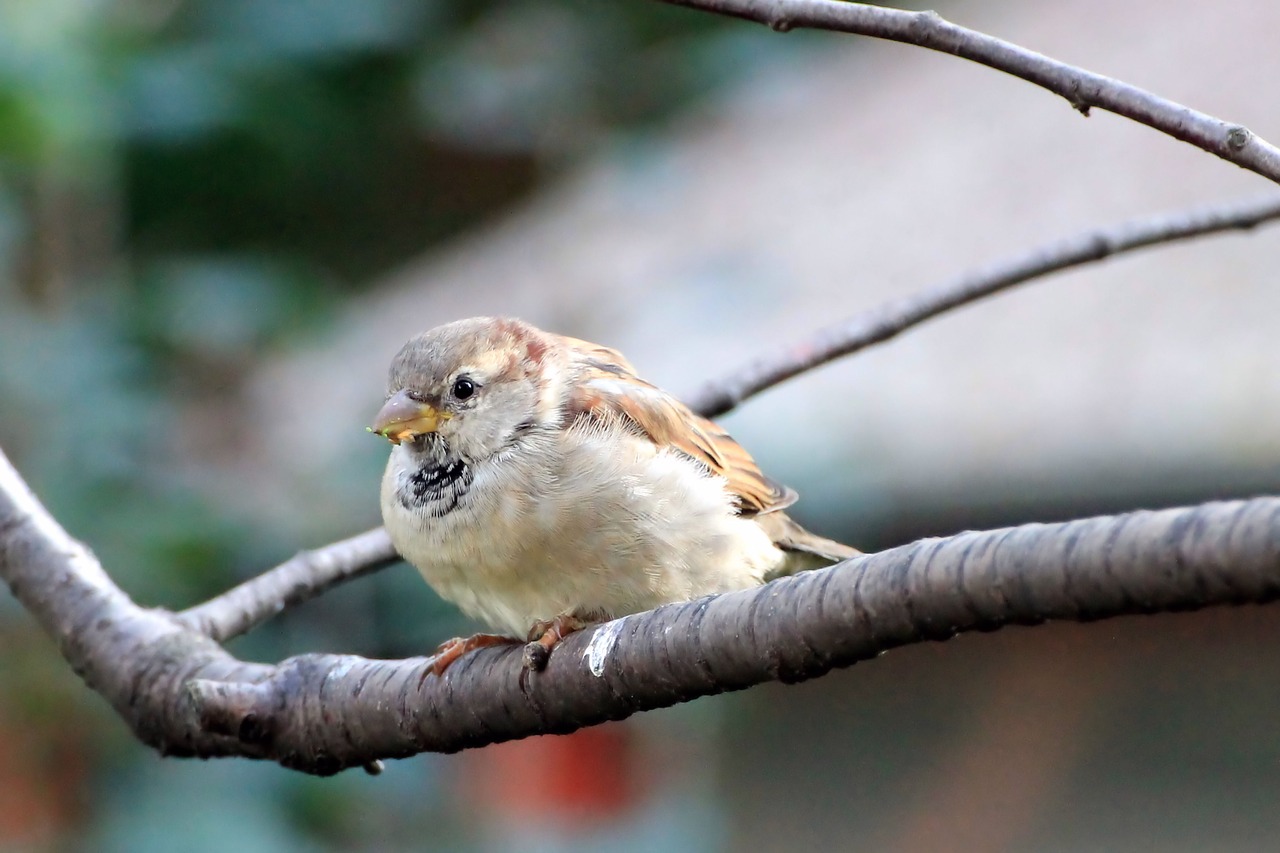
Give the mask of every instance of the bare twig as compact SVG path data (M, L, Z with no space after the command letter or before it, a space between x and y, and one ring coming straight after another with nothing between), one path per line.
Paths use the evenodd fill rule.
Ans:
M1280 499L1270 498L992 531L923 541L759 587L635 614L570 637L551 655L547 671L522 679L520 648L486 649L463 657L440 678L424 676L429 660L377 661L352 656L304 655L271 667L242 663L168 613L141 609L114 587L93 558L50 518L0 454L0 576L61 645L64 655L90 686L105 696L141 739L166 754L255 757L319 775L424 751L452 751L544 732L563 732L641 711L773 680L799 681L873 657L886 649L927 640L942 640L964 631L1063 619L1087 620L1230 603L1265 602L1280 597Z
M1134 119L1280 182L1280 151L1248 131L1124 83L1079 69L1001 40L945 21L934 12L911 12L836 0L663 0L670 3L761 22L781 31L801 27L841 31L902 42L954 54L1014 75L1061 95L1086 114L1094 106ZM1058 271L1157 244L1254 226L1280 217L1280 200L1270 198L1132 221L1110 229L1095 230L962 277L826 329L788 349L760 359L724 379L707 384L686 402L709 418L724 414L755 394L806 371L892 337L921 322L994 293ZM246 632L274 614L395 561L386 535L373 530L361 537L334 544L297 557L269 573L181 614L184 620L215 639L225 640Z
M398 561L399 557L383 527L374 529L315 550L302 552L278 566L210 600L182 612L178 618L182 623L220 643L247 632L278 613L316 597L340 583L363 576Z
M706 385L688 400L692 408L710 417L721 415L758 393L795 376L876 343L883 342L931 318L1012 287L1066 269L1159 244L1252 228L1280 219L1280 198L1272 197L1221 204L1136 219L1107 228L1096 229L1036 249L880 307L843 323L823 329L804 341L752 363L722 379ZM383 568L398 559L385 532L380 528L300 555L274 569L179 615L185 624L222 642L248 631L282 611L310 599L339 584Z
M1084 115L1095 107L1132 119L1272 180L1280 183L1280 150L1243 127L1197 111L1121 81L1074 67L1011 43L946 21L933 11L913 12L839 0L662 0L667 3L759 22L779 31L808 28L851 33L910 44L961 57L1020 78L1058 94Z
M1270 196L1261 199L1216 205L1133 220L1108 228L1094 229L1071 238L1042 247L881 306L869 312L821 330L794 345L761 358L725 378L708 384L687 400L691 407L710 418L726 413L754 395L802 373L869 346L889 340L904 331L941 314L1034 279L1138 249L1203 236L1251 228L1280 219L1280 198Z

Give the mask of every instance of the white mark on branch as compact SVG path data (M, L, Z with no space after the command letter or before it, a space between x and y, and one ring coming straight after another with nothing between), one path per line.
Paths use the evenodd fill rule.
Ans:
M1239 151L1244 149L1249 143L1252 137L1252 133L1246 128L1242 126L1235 126L1230 129L1227 136L1227 143L1229 148L1234 151Z
M609 622L596 631L583 655L593 676L601 677L608 659L621 633L626 617Z
M335 656L338 661L325 676L325 680L340 679L346 676L360 660L357 656L342 655Z

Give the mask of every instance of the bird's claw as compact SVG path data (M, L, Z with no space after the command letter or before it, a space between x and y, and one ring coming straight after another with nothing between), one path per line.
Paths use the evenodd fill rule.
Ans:
M534 623L529 632L522 659L524 668L531 672L541 672L547 665L552 649L567 636L586 627L589 623L576 616L562 614L551 620L540 620Z
M446 641L437 648L429 664L424 670L419 681L419 688L429 675L441 676L450 665L463 655L473 650L490 646L511 644L520 642L518 639L502 635L481 633L464 638L456 637Z

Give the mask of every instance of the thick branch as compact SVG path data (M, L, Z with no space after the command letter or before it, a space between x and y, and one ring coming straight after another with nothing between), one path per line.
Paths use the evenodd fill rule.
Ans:
M686 401L691 407L711 418L726 413L754 395L802 373L872 345L886 341L927 320L1031 280L1135 250L1186 239L1249 229L1280 219L1280 198L1270 196L1261 199L1210 206L1132 220L1107 228L1094 229L1059 242L1049 244L881 306L869 312L821 330L798 343L757 360L725 378L706 385Z
M350 656L306 655L272 666L242 663L213 642L241 633L279 610L394 559L384 532L377 530L305 555L181 615L139 608L113 584L91 554L56 524L0 453L0 574L92 688L103 694L143 741L167 754L260 757L319 774L427 750L448 751L544 732L559 732L769 680L798 681L869 658L895 646L1047 619L1088 619L1268 600L1280 597L1280 499L1272 498L994 531L926 541L747 590L629 616L569 638L552 656L547 672L527 677L515 649L487 649L462 658L442 678L424 677L429 660L376 661ZM1000 69L1060 94L1084 113L1096 106L1134 119L1280 182L1280 152L1246 129L923 13L826 0L666 0L762 22L781 30L802 26L865 34L945 51ZM717 415L765 387L976 299L1044 274L1155 243L1254 225L1280 215L1275 200L1093 233L969 277L828 331L816 342L705 391L694 403L702 411Z
M1034 625L1047 619L1094 620L1118 615L1192 609L1214 604L1270 601L1280 596L1280 499L1263 499L1046 525L1034 525L925 541L752 589L665 607L617 620L564 641L544 674L522 679L519 649L490 649L464 657L441 678L421 678L419 662L381 662L348 657L305 656L284 663L275 677L228 701L211 694L199 697L206 722L221 732L242 731L246 719L274 721L260 744L295 757L319 749L331 769L424 750L449 751L545 732L561 732L771 680L800 681L871 658L890 648L1013 624Z
M1054 619L1085 620L1230 603L1265 602L1280 596L1280 499L1271 498L993 531L925 541L751 589L637 614L570 637L553 653L546 672L523 677L518 648L484 650L463 657L440 678L424 676L429 660L375 661L352 656L305 655L272 667L243 664L168 613L141 610L112 585L90 554L60 530L0 455L0 573L21 601L61 643L65 656L147 742L166 753L208 756L233 754L270 759L307 772L324 773L427 750L450 751L545 732L560 732L770 680L798 681L873 657L886 649L963 632Z
M185 629L165 612L141 609L112 582L89 550L68 535L40 504L4 455L0 452L0 574L20 602L58 643L63 655L91 688L103 695L143 741L168 754L193 755L245 754L242 745L211 737L181 724L188 703L183 687L190 678L233 680L264 678L272 668L239 662L209 638Z
M781 32L800 27L837 31L900 42L955 55L1007 73L1054 92L1086 116L1095 107L1132 119L1280 183L1280 150L1240 125L1226 122L1120 81L1078 68L1002 40L946 21L933 11L913 12L839 0L662 0L669 3L759 22Z

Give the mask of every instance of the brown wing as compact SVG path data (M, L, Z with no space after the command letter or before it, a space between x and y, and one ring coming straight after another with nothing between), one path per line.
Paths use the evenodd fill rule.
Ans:
M736 496L741 513L749 515L771 512L791 505L798 497L793 490L765 476L748 453L715 423L694 413L674 397L638 377L629 362L616 350L572 338L564 338L580 371L580 378L569 401L570 417L583 416L605 420L624 420L660 447L672 447L727 480L730 492Z

